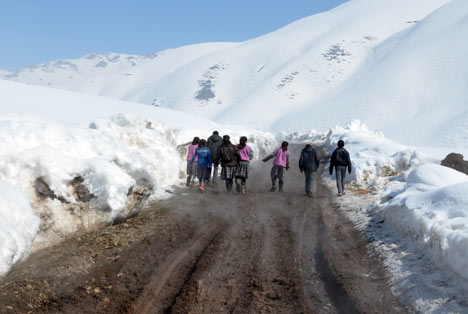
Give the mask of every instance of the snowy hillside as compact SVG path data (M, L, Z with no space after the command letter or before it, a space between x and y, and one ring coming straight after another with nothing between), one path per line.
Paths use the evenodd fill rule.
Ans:
M356 117L370 126L384 131L387 136L400 142L418 145L436 145L462 147L468 145L468 93L466 89L468 82L468 63L466 57L468 53L468 42L464 39L468 33L468 2L461 0L453 0L416 24L384 41L375 48L354 76L328 98L290 113L275 124L275 128L291 128L295 125L308 125L324 127L324 116L332 114L337 123L342 124L351 117Z
M14 73L0 73L3 79L45 86L61 88L89 94L125 99L127 94L153 81L157 80L174 71L181 66L205 55L235 46L231 43L207 43L166 50L161 52L143 56L112 53L102 54L93 53L78 59L55 60L38 65L25 67Z
M465 90L468 65L464 57L468 49L468 45L464 38L467 31L467 2L462 0L353 0L328 12L305 18L264 36L241 43L218 43L189 46L162 52L154 56L144 57L111 54L103 56L91 55L83 59L47 63L36 68L27 68L5 78L31 83L51 86L183 110L220 122L241 124L279 131L305 131L312 128L325 131L332 125L342 125L354 118L360 119L371 128L378 128L391 138L407 144L425 145L430 144L452 146L468 143L466 103L468 96Z
M10 74L11 74L11 73L5 70L0 69L0 76L4 76Z

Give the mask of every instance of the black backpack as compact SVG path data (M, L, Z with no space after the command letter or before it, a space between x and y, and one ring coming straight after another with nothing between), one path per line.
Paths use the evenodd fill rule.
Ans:
M337 164L342 165L346 165L348 160L346 154L346 150L343 148L338 148L336 154L336 160Z
M232 160L231 147L227 146L228 147L221 147L220 150L221 158L223 162L230 162Z

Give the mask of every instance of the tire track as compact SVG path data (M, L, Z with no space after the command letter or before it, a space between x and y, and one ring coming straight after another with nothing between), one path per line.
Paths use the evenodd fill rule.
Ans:
M209 224L204 231L191 242L184 250L176 252L167 258L167 262L161 266L159 271L151 278L150 282L145 288L142 293L132 307L129 312L145 314L148 313L159 313L167 303L171 304L162 311L166 312L172 307L175 302L176 297L180 294L180 291L176 292L176 296L172 298L168 295L168 291L162 291L166 286L173 286L176 282L181 280L180 276L180 272L189 272L183 278L184 282L187 282L195 271L200 258L209 246L218 237L223 225L222 221L218 219Z

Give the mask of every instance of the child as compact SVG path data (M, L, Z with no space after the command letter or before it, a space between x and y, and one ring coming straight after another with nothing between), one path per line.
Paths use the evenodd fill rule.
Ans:
M240 159L240 155L235 145L230 142L230 137L227 135L223 135L223 142L218 148L216 156L215 164L219 164L221 162L222 171L221 172L221 179L225 181L228 194L231 194L232 192L233 181L238 163Z
M289 158L290 152L288 149L288 142L283 141L281 147L277 148L274 152L263 159L263 163L273 158L275 158L273 162L273 166L271 170L271 177L272 183L271 192L274 192L276 189L276 179L280 180L279 181L279 192L283 192L283 185L285 177L285 171L289 169Z
M315 150L311 144L307 144L303 150L302 150L299 162L299 166L300 172L305 174L305 184L306 196L313 197L312 191L315 191L316 188L315 179L316 172L319 166L319 161Z
M194 137L192 143L189 147L188 149L187 160L187 175L186 186L193 186L194 184L194 179L195 179L197 175L196 170L197 172L197 166L198 156L192 163L192 158L194 155L198 147L199 141L199 137Z
M211 156L214 162L216 159L216 155L218 148L222 143L222 139L219 135L219 131L213 131L213 135L208 138L207 142L207 146L210 148ZM218 164L213 164L212 168L213 176L212 180L213 186L216 185L217 181L218 173Z
M344 144L345 145L343 140L338 140L337 147L332 154L329 171L331 176L333 174L333 170L335 167L336 180L338 192L338 198L345 194L344 185L344 181L347 167L350 175L352 171L352 167L349 152L344 148Z
M240 155L240 161L238 166L236 170L236 180L235 178L237 192L244 194L246 193L246 181L248 177L248 171L249 163L253 157L253 152L250 146L247 145L247 137L243 136L240 139L240 143L237 147Z
M191 162L194 162L198 157L197 168L197 174L199 181L200 186L199 188L202 193L205 189L205 183L208 179L210 175L211 170L212 160L210 150L207 146L206 140L202 139L199 142L199 147L195 153L192 157Z

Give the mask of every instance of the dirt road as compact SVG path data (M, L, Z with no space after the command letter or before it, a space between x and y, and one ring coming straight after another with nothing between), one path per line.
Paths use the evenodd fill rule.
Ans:
M285 193L269 193L269 163L256 162L252 165L247 195L227 195L222 184L203 193L182 188L169 200L154 205L139 216L119 225L80 235L57 246L34 254L24 263L14 268L0 284L0 302L2 312L9 313L225 313L403 313L407 311L392 294L378 260L368 255L366 241L338 212L331 201L335 194L319 183L315 199L305 197L302 175L296 170L297 161L293 158L286 179ZM299 155L299 147L292 147L294 157Z

